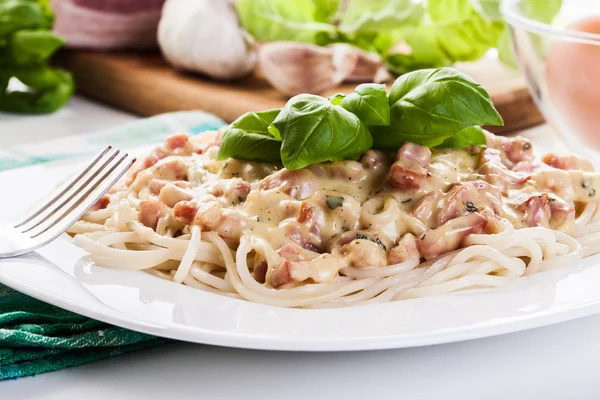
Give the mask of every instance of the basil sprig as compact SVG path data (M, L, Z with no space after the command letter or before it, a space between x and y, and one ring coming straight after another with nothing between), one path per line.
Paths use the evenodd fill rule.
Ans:
M485 89L466 75L452 68L442 68L438 69L425 69L406 74L396 80L389 93L390 121L389 126L374 127L372 131L375 147L388 150L398 149L404 142L409 141L425 146L434 147L440 145L447 139L458 134L462 130L475 125L503 125L502 120Z
M484 88L467 76L451 68L421 70L406 74L396 80L388 96L383 85L369 84L359 85L354 92L348 95L339 94L327 99L317 95L302 94L291 98L282 110L246 113L231 124L224 135L217 159L237 158L245 160L281 163L288 169L301 169L311 164L348 159L355 160L370 147L395 152L404 142L409 141L430 147L442 147L461 148L474 145L485 146L485 136L479 125L502 125L502 119L494 107L488 94Z

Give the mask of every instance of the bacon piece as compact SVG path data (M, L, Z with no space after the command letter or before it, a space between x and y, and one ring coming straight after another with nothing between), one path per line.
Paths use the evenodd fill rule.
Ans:
M397 189L403 190L410 189L417 189L421 187L428 175L427 167L431 156L431 151L428 147L421 146L411 142L405 142L399 150L397 156L397 160L390 168L386 182L389 185Z
M277 288L292 281L292 278L290 268L291 262L285 259L275 270L270 278L270 282L273 287Z
M504 191L508 190L508 186L520 186L530 179L531 175L527 173L511 171L502 161L502 155L499 149L487 148L480 153L479 166L479 173L485 175L485 180L490 183L500 188Z
M582 159L574 155L558 155L551 153L547 153L542 158L542 162L552 167L563 170L580 170L588 172L594 172L594 167L588 160Z
M377 150L369 149L362 155L359 161L365 169L369 169L374 170L381 168L388 164L388 158L384 152Z
M480 194L474 185L470 183L463 183L454 186L447 195L447 199L440 213L439 224L442 225L448 221L458 217L478 210L484 206L482 203Z
M259 254L255 254L254 261L254 265L252 273L255 280L260 283L266 283L266 276L268 269L268 265L265 259Z
M388 254L388 264L391 265L399 264L408 260L420 260L420 255L416 243L416 239L414 235L407 233L401 239L398 244L391 249Z
M422 256L427 260L429 260L459 248L464 238L473 233L483 233L487 223L487 218L476 212L450 220L436 229L425 232L417 242L417 248Z
M501 146L502 151L505 153L506 157L510 161L515 164L521 162L528 161L532 161L535 157L533 153L533 148L530 140L519 136L510 139L504 137Z
M531 227L540 226L549 227L550 211L548 203L548 193L543 193L541 194L532 196L518 206L517 208L523 215L523 220L526 225Z
M251 184L239 178L231 178L233 179L221 180L211 189L211 194L212 194L218 197L223 197L229 205L244 202L251 191Z
M312 206L311 206L305 202L304 201L300 207L299 214L297 220L298 222L302 223L310 221L314 219L314 214Z
M164 144L166 150L172 152L178 149L182 149L186 147L188 143L191 145L188 134L186 133L179 133L168 136L165 140Z
M138 216L139 222L148 227L153 229L157 229L156 228L158 221L162 216L164 212L164 204L160 202L147 200L142 200L140 203L140 210Z
M96 211L107 208L110 202L110 198L108 196L104 195L104 197L103 195L90 210L91 211Z
M259 187L264 190L277 190L299 200L305 199L310 197L314 194L317 187L317 180L315 174L311 171L307 169L291 170L283 169L267 177L261 181Z
M438 189L428 193L419 200L415 205L415 207L412 213L415 217L424 222L432 221L433 216L437 213L441 206L440 203L444 197L444 193Z
M173 217L179 222L183 223L187 225L191 225L194 221L197 212L199 208L198 204L188 201L182 201L178 203L173 207Z

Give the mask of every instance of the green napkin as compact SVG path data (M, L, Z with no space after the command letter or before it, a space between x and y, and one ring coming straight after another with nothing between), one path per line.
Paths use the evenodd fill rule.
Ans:
M4 286L0 285L0 380L15 378L53 371L94 361L165 343L167 339L159 338L102 323L39 301Z
M34 299L0 284L0 380L23 377L70 367L165 343L167 340L117 327L84 317ZM192 134L219 128L225 123L212 115L196 111L165 114L131 123L118 128L96 133L58 139L40 143L32 143L0 151L0 170L97 152L108 143L121 148L128 148L151 143L160 143L164 137L173 132L188 132Z

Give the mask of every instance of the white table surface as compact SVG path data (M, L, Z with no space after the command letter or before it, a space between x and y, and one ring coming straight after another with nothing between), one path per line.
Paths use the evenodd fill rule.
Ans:
M182 343L175 343L52 373L0 383L0 399L72 400L169 399L372 399L507 399L600 399L600 315L558 325L497 337L453 344L400 350L347 353L301 353L267 352L231 349ZM0 149L14 144L103 129L130 121L136 117L75 97L66 108L51 116L27 117L0 114Z

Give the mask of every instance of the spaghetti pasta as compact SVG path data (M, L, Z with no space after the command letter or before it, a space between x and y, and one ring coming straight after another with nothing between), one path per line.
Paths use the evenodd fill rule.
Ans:
M577 193L575 179L586 179L586 185L598 183L597 173L537 163L529 154L510 160L505 149L523 144L523 138L502 139L489 136L486 150L440 150L428 158L425 176L417 177L411 169L410 155L421 150L413 144L409 152L404 145L394 160L386 154L369 150L369 163L346 161L291 171L253 162L215 162L216 140L198 148L195 140L179 137L180 148L161 151L164 157L152 164L144 160L132 170L127 182L113 188L106 208L91 211L70 229L76 243L87 250L96 264L110 268L142 270L159 277L202 290L275 306L317 308L368 304L449 293L470 288L501 287L527 275L576 264L582 259L600 252L600 204L595 198ZM165 168L186 166L186 175L165 180ZM408 175L414 185L402 187Z

